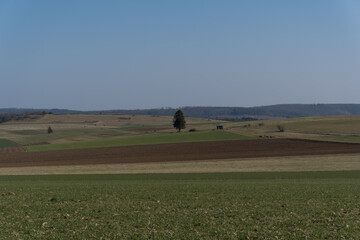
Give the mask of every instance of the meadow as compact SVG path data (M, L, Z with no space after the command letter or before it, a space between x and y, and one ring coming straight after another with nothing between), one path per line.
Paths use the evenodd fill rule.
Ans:
M276 138L294 138L315 140L324 141L345 142L360 143L360 115L352 115L350 116L328 116L314 117L294 118L290 118L266 120L243 122L236 122L223 124L226 126L227 131L254 137L265 136L270 136ZM279 125L283 126L285 130L284 132L279 132L277 126Z
M360 116L332 116L265 120L242 122L229 122L216 120L192 118L186 118L187 128L180 134L175 135L176 131L171 125L172 117L152 116L112 115L57 115L49 114L37 119L7 122L0 125L0 139L4 139L0 143L0 147L21 145L26 147L28 151L58 150L63 149L104 147L117 146L183 142L197 141L232 140L269 137L274 138L295 138L325 141L346 142L360 143ZM224 131L216 131L216 125L224 125ZM284 132L278 132L277 125L281 125L285 128ZM50 125L55 132L48 134L47 129ZM195 129L195 132L187 132L191 129Z
M5 139L0 139L0 148L12 147L17 146L18 146L18 144L9 140Z
M36 119L7 122L0 125L0 139L5 139L20 145L56 144L80 142L85 142L93 140L98 140L100 146L112 145L113 139L107 143L101 144L103 140L119 137L129 137L143 135L170 133L177 132L172 126L172 117L150 116L114 115L58 115L48 114ZM187 118L187 127L184 131L191 129L195 129L201 132L208 132L215 129L217 124L221 123L221 121L207 120L208 119ZM48 135L47 131L49 126L53 129L53 133ZM141 142L139 137L134 140ZM121 139L118 144L122 144ZM85 148L88 143L84 143ZM210 133L209 138L213 137ZM167 140L172 141L169 137ZM155 139L162 137L155 137Z
M211 141L234 140L239 140L254 139L251 137L243 136L238 134L222 131L211 131L209 132L190 132L170 133L150 134L130 136L111 138L102 139L87 141L79 141L66 143L41 145L31 146L26 147L28 152L42 151L61 150L69 149L92 148L106 147L138 145L155 144L173 143L190 142Z
M78 175L24 176L0 176L0 239L181 239L358 239L360 230L360 171L349 172L250 173L162 174L104 175Z

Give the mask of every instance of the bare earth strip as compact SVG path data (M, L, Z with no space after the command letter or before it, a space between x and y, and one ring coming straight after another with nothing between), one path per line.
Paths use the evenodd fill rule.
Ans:
M25 148L21 146L16 146L18 147L12 147L0 148L0 154L11 153L22 152L26 152L26 149Z
M26 152L0 153L0 167L23 167L46 166L81 165L110 164L170 162L229 159L261 158L268 157L295 156L326 155L333 154L347 154L360 153L360 144L356 144L324 142L301 140L277 139L271 140L252 140L230 141L203 142L149 145L118 147L82 149L42 152Z
M337 155L305 156L276 157L264 158L256 158L234 159L174 162L150 163L124 164L108 164L86 165L48 166L26 167L0 168L0 175L41 175L64 174L125 174L156 173L182 173L225 172L285 172L298 171L302 172L307 171L345 171L360 170L360 154L348 154L346 155Z

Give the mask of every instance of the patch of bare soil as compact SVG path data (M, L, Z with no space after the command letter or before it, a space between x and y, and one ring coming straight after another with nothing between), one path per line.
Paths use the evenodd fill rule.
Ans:
M10 147L4 148L0 148L0 154L12 153L25 152L26 152L26 149L25 148L21 146L16 146L18 147Z
M329 154L341 154L360 153L360 144L325 142L316 141L284 139L263 139L259 140L221 141L185 143L164 144L101 148L38 152L8 152L0 154L0 167L46 166L68 165L107 164L126 163L137 163L160 162L207 160L245 158L288 156L320 155Z
M50 144L47 142L39 142L30 144L28 144L22 146L32 146L43 145Z
M129 129L125 131L136 132L155 132L163 130L168 130L173 128L165 127L156 127L152 128L139 128Z
M95 126L104 127L121 127L125 125L128 121L119 120L117 121L99 121L94 124Z

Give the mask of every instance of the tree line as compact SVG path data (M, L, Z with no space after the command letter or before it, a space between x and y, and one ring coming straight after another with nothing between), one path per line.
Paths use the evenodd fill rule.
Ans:
M0 114L0 123L2 123L10 121L19 121L27 119L36 119L46 114L52 114L48 112L34 112L32 113L14 114Z

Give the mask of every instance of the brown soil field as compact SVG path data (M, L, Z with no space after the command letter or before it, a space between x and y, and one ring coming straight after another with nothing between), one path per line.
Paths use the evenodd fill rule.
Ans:
M164 144L103 148L81 149L41 152L18 152L0 153L0 167L50 166L73 165L104 164L131 163L140 163L163 162L205 160L228 159L254 158L265 157L292 156L335 154L341 154L360 153L360 144L325 142L304 140L282 139L264 139L260 140L222 141L205 142Z
M24 147L20 146L16 147L12 147L0 148L0 153L1 155L7 153L25 152L26 152L26 149Z

